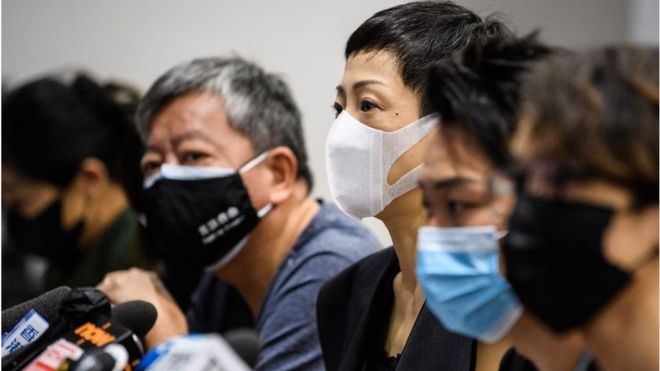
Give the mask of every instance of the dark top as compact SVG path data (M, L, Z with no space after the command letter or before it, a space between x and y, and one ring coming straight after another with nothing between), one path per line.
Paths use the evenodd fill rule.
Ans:
M317 313L319 333L325 366L328 371L340 370L345 371L368 370L386 355L373 352L383 352L385 338L393 303L393 279L400 270L397 258L393 248L387 248L369 256L356 263L325 284L320 291L317 306ZM423 306L405 346L393 369L398 371L413 370L417 371L442 369L455 371L466 370L473 370L476 364L476 351L477 345L474 340L450 332Z
M500 364L499 371L537 371L537 369L533 363L515 351L515 348L510 348L505 355L504 355ZM577 363L573 371L598 371L598 369L590 354L588 353L583 353Z
M250 319L248 309L237 293L213 274L206 273L194 295L187 314L190 330L200 332L223 332L235 327L254 325L261 341L261 350L255 370L322 370L323 366L316 325L315 308L319 289L324 282L357 260L377 250L380 246L376 239L358 221L348 217L331 204L324 203L321 208L301 235L283 262L270 285L258 316L254 321Z
M64 285L73 287L86 286L94 286L102 281L106 273L118 270L127 269L138 264L139 251L138 224L137 216L132 209L126 207L101 234L86 244L76 256L69 256L69 263L74 267L50 265L46 275L46 287L50 288Z

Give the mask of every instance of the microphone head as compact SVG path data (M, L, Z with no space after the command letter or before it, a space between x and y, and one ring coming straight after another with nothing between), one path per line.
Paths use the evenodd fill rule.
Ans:
M65 297L60 306L60 313L68 322L77 323L87 318L92 314L106 317L110 315L111 307L108 297L101 291L93 287L79 287L70 291L68 295Z
M143 338L153 326L157 318L157 311L153 304L140 300L134 300L119 304L113 307L111 311L111 320L120 324L130 330L140 338Z
M51 324L60 318L60 306L63 300L71 291L71 287L62 286L51 290L32 299L2 311L2 332L5 333L11 330L27 313L32 308Z
M222 336L235 352L250 368L254 368L256 366L257 360L261 350L261 342L257 333L251 329L238 329L232 330Z

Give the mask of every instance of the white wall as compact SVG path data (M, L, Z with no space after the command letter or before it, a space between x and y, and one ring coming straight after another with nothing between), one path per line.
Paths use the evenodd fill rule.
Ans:
M349 0L320 1L314 0L251 0L231 1L209 0L3 0L2 5L2 75L6 84L16 83L56 68L69 67L85 67L101 78L116 78L133 83L144 90L162 72L176 63L198 56L238 54L259 63L268 70L281 73L291 86L304 117L307 143L316 180L315 195L327 198L329 194L324 171L324 140L334 116L330 108L334 98L334 87L340 79L343 67L343 46L350 33L363 21L376 11L400 2L392 0L365 1ZM541 27L544 40L566 46L580 46L597 43L630 39L629 2L625 0L457 0L482 14L499 12L522 33ZM637 0L642 9L655 1L655 28L657 32L657 0ZM369 223L377 232L385 245L390 240L382 227ZM634 29L635 36L653 25L647 22Z

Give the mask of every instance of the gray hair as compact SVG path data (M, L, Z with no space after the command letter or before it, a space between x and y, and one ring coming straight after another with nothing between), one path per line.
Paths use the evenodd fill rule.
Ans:
M305 180L311 192L313 184L313 178L308 166L300 114L287 86L278 76L267 73L256 65L239 58L220 58L216 57L191 60L173 67L164 74L152 85L139 104L136 115L138 130L144 141L148 137L154 117L159 111L174 100L188 94L198 92L209 92L218 94L223 101L226 114L231 127L249 138L257 154L278 146L286 146L292 150L298 160L298 170L297 177Z

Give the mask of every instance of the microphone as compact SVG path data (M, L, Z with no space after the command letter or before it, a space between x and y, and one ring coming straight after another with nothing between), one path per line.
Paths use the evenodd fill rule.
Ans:
M3 369L16 370L25 368L30 369L56 369L65 359L78 360L85 353L93 351L112 343L120 344L126 349L130 364L137 364L144 352L138 336L144 336L155 322L157 315L156 309L149 303L141 301L128 302L118 305L111 310L109 300L102 292L93 288L80 288L71 291L61 303L60 308L60 317L55 325L50 328L45 335L33 344L19 352L13 353L3 359Z
M261 342L257 334L254 330L245 328L241 329L232 330L224 334L224 339L231 347L235 352L250 368L254 368L257 364L257 360L261 350Z
M158 315L157 311L154 305L148 302L140 300L134 300L119 304L112 308L110 317L111 321L116 322L131 330L138 338L142 339L151 329L155 323Z
M85 371L121 371L128 363L128 352L124 347L118 344L111 344L103 348L90 352L84 355L76 362L72 365L61 364L58 370Z
M2 333L9 332L30 310L34 310L40 315L49 323L54 322L60 318L59 314L60 304L72 289L66 286L61 286L27 301L2 311L1 313L2 321Z
M228 334L225 339L216 334L192 334L173 338L161 344L147 353L134 370L139 371L173 371L177 370L198 371L220 371L224 370L241 371L251 370L256 361L260 346L257 335L252 331L238 330Z

